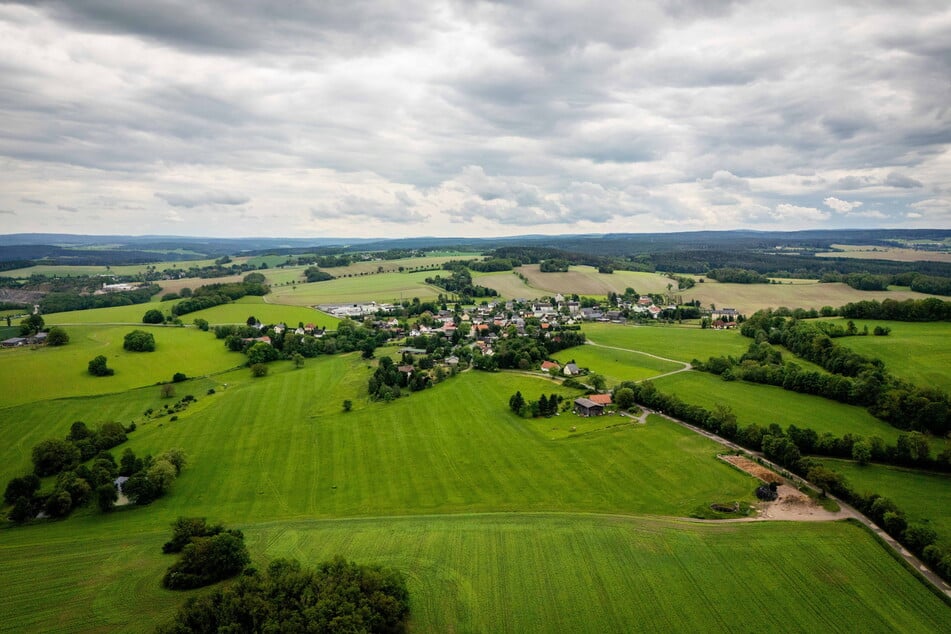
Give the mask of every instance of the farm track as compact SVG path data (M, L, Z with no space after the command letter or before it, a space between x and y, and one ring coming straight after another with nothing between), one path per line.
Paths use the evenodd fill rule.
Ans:
M951 586L928 568L924 563L868 518L853 507L830 495L840 505L842 512L829 518L830 521L851 518L860 522L881 539L884 544L895 552L943 594L951 599ZM652 413L660 416L735 451L741 451L755 456L762 462L778 472L786 472L783 468L766 459L761 452L750 451L713 433L662 413L653 411L642 407L644 417ZM682 364L684 368L639 381L649 380L684 372L692 369L692 364L667 358L638 350L599 344L589 339L586 344L611 349L640 354L660 360ZM724 522L735 522L776 521L769 518L738 518L730 520L695 520L699 521ZM818 489L815 485L800 477L790 474L789 480Z
M636 381L639 382L657 379L673 375L693 369L693 367L690 363L668 358L638 350L600 344L589 339L584 343L597 347L638 354L658 360L683 365L680 369Z

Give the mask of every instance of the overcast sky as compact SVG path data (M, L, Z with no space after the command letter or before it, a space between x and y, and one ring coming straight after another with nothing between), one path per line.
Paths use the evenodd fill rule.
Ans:
M951 227L951 9L948 2L729 2L678 0L663 2L421 2L194 0L69 0L11 4L0 0L0 233L45 232L235 236L481 236L748 228Z

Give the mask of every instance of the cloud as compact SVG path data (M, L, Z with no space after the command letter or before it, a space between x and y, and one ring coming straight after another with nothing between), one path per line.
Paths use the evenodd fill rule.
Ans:
M862 177L851 175L839 179L837 183L837 188L841 190L853 190L874 185L874 181L868 177Z
M743 192L751 189L749 181L745 179L736 176L730 172L725 170L717 170L707 182L710 186L726 190Z
M4 209L0 209L0 214L7 215L17 215L16 211Z
M831 209L839 213L848 214L858 207L860 207L863 203L859 201L851 202L832 197L828 197L823 200L824 204Z
M191 208L209 205L219 205L232 206L243 205L250 202L250 198L243 195L224 192L202 192L190 194L186 194L162 192L157 192L153 195L174 207Z
M36 205L44 205L47 203L44 201L39 199L26 197L20 197L20 201L24 203Z
M819 221L828 219L830 217L829 213L825 212L813 207L804 207L786 203L777 204L773 212L773 217L779 220Z
M71 213L78 213L79 209L75 207L71 206L63 205L57 205L57 209Z
M905 175L900 174L896 172L890 172L884 180L884 185L891 187L907 189L922 187L923 185L920 181Z
M389 199L385 198L379 199L374 197L351 194L343 195L332 202L323 204L312 208L310 213L312 220L341 219L358 224L368 221L378 221L388 223L400 223L421 222L426 220L427 215L415 209L416 204L404 191L393 193Z

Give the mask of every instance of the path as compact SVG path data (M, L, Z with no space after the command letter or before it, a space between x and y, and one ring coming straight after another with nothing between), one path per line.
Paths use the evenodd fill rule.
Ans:
M880 538L888 546L897 553L935 587L951 599L951 586L928 568L924 563L868 518L853 507L841 500L830 495L840 506L841 510L839 514L828 519L838 519L853 518L865 525ZM733 450L737 450L757 457L762 463L780 473L787 474L786 470L765 458L761 452L751 451L713 433L662 413L653 411L643 407L644 412L656 414L674 423L684 427ZM820 488L800 477L793 474L784 476L790 481L820 490ZM712 520L715 521L756 521L756 518L738 518L738 520ZM762 519L796 519L775 517Z
M647 380L652 380L687 371L692 369L692 365L689 363L664 357L639 350L619 347L596 343L595 341L588 339L585 343L588 345L625 352L635 353L663 361L672 363L681 364L683 367L679 369L636 381L637 383Z

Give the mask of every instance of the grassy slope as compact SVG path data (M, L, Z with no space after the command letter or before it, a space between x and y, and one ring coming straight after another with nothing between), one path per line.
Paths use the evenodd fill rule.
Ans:
M413 273L384 273L351 278L340 278L328 281L273 288L268 300L278 303L297 305L338 304L373 301L382 302L397 302L417 297L422 300L435 298L442 290L425 284L424 279L438 274L438 272L429 271Z
M740 356L747 350L750 341L735 331L718 331L693 327L657 326L629 326L599 323L585 323L582 329L589 340L603 345L641 351L680 361L689 362L696 358L705 360L711 356L730 355Z
M211 334L192 329L138 325L134 326L71 326L66 329L72 341L64 347L19 348L0 351L0 407L46 399L118 392L132 388L169 381L175 372L182 372L189 376L198 376L222 371L243 364L246 360L242 355L228 352L220 341ZM122 349L124 335L138 327L154 334L157 349L150 353L128 352ZM87 373L88 362L97 355L105 355L116 374L110 377L94 377Z
M288 522L242 526L258 562L285 555L312 563L340 553L357 560L397 567L407 575L412 607L412 632L490 631L541 632L712 631L735 632L741 623L754 624L757 631L943 631L950 611L863 532L850 524L771 523L736 525L696 524L672 520L581 515L503 514ZM62 523L4 534L0 549L4 563L0 578L2 631L150 631L151 624L172 614L184 595L161 590L156 583L170 560L159 552L168 530L126 531L123 514L89 519L78 534Z
M890 372L921 386L932 386L951 391L951 322L920 323L888 321L855 320L856 325L860 330L866 325L871 333L877 325L891 327L891 333L884 337L847 337L835 339L837 344L846 346L865 356L881 359Z
M610 386L626 380L641 380L683 368L681 364L662 361L642 354L588 345L581 347L577 347L559 352L554 356L562 365L573 359L581 368L587 367L594 373L603 374Z
M693 371L658 379L655 383L660 391L677 394L686 402L712 408L718 403L730 406L737 417L738 423L742 426L755 423L765 427L774 422L785 428L792 423L800 428L809 427L820 433L830 432L838 436L848 433L861 435L866 437L878 435L891 445L896 441L899 430L873 417L864 408L843 404L813 396L787 391L777 387L739 382L727 382L714 375Z
M872 464L862 467L851 461L824 459L824 463L845 476L854 489L860 492L876 492L895 501L912 521L926 521L935 529L945 545L951 546L951 517L948 512L951 507L951 475L918 471L883 465Z

